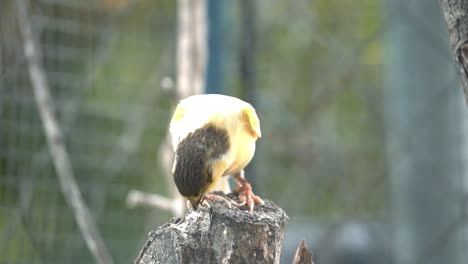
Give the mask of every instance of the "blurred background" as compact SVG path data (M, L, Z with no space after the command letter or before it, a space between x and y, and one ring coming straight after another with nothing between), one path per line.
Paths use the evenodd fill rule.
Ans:
M35 61L25 56L27 44L24 29L29 27L34 37L39 66L52 99L47 102L63 135L63 142L77 185L114 263L132 263L147 238L147 234L176 214L174 210L128 206L127 196L132 189L172 198L171 183L167 181L163 155L168 122L180 95L197 92L221 93L239 97L254 104L261 121L262 134L254 161L248 168L247 176L259 196L271 200L284 209L290 218L285 237L281 263L291 263L293 255L302 238L306 240L318 263L466 263L468 245L466 192L468 188L465 102L453 66L447 33L438 1L414 0L297 0L293 1L161 0L7 0L0 2L0 263L97 263L87 245L56 170L34 90L38 87L31 71ZM177 92L184 57L198 67L198 90ZM184 24L197 43L181 58L180 43ZM27 19L21 19L21 7L26 10ZM192 19L183 23L183 13Z

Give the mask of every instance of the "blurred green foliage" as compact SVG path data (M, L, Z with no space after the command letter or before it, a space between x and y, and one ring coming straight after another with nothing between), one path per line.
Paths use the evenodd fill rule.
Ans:
M264 136L261 140L258 154L260 175L259 186L263 195L279 203L289 214L316 217L373 216L383 214L386 208L386 181L384 163L383 133L380 98L382 72L381 39L382 22L379 18L380 1L306 1L284 2L274 6L261 2L259 10L259 32L260 36L259 61L260 112Z

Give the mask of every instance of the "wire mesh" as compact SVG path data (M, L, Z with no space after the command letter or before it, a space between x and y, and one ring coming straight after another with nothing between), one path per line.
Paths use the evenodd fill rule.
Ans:
M138 251L138 247L152 223L149 219L163 219L169 216L164 212L152 217L149 211L131 211L124 206L125 195L132 185L152 185L154 178L158 179L157 148L166 130L165 126L170 110L163 94L159 88L159 80L173 72L171 36L175 26L171 14L175 12L173 4L143 3L134 7L132 1L70 1L47 0L30 2L31 23L40 44L43 64L57 108L55 112L66 137L66 143L85 201L90 208L106 241L113 241L109 247L112 255L122 263L130 263ZM0 214L2 263L91 263L92 259L79 232L71 210L67 205L61 192L49 155L42 126L30 85L25 58L22 51L22 40L19 36L14 2L8 1L1 4L1 97L1 141Z

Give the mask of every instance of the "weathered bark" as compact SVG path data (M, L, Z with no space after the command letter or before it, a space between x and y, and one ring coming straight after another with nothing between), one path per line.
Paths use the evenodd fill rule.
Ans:
M148 264L165 263L169 264L184 263L279 263L282 241L284 233L284 228L289 218L284 211L269 201L265 200L265 206L256 206L253 213L250 213L246 207L241 209L235 208L228 208L225 203L211 202L211 209L205 208L189 212L183 217L174 218L149 234L149 238L134 264Z
M448 29L449 37L452 49L453 58L457 68L465 96L465 101L468 102L468 0L439 0L442 10Z
M306 244L305 240L302 240L295 254L292 264L314 264L312 257L312 255L308 249Z

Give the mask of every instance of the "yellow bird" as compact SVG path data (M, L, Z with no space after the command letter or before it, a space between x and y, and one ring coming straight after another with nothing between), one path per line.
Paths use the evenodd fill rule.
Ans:
M244 169L254 156L256 140L261 137L260 124L256 111L250 104L234 97L216 94L204 94L188 97L179 103L170 122L170 131L175 155L173 169L173 175L175 183L181 195L187 198L193 208L198 208L198 204L206 204L206 200L222 199L231 204L238 206L246 204L252 212L255 204L263 204L263 200L254 194L251 187L244 177ZM228 201L223 197L208 193L216 189L217 185L226 180L223 176L232 175L239 184L233 191L239 194L240 202Z

